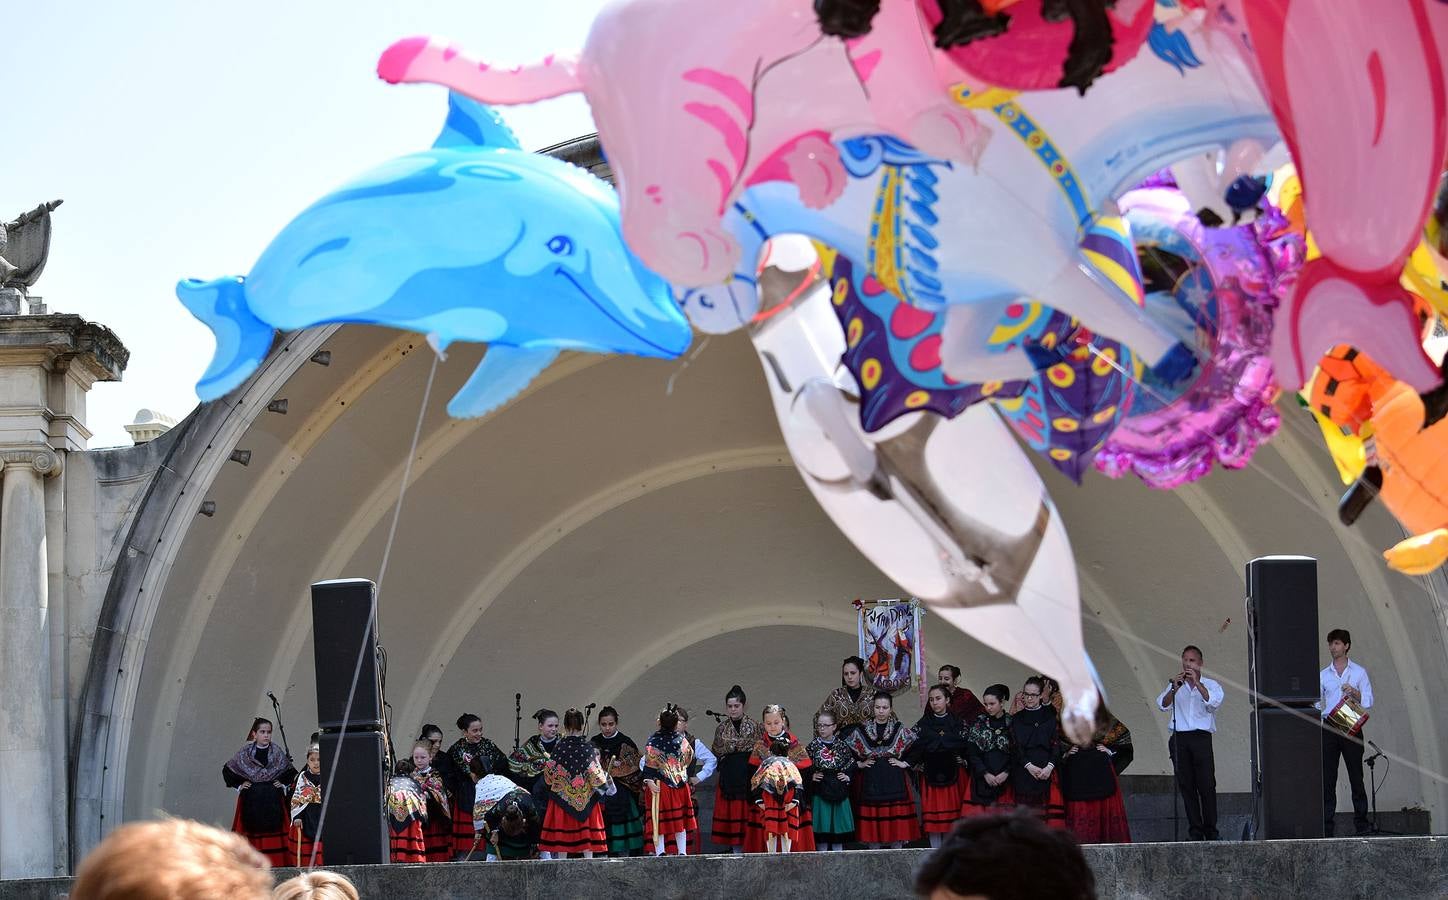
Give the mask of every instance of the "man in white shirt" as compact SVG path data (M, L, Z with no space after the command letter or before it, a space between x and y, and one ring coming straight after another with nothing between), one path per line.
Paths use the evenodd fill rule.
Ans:
M1368 802L1364 784L1362 766L1366 736L1361 731L1354 737L1325 722L1323 729L1323 769L1325 836L1333 837L1339 755L1346 766L1351 790L1356 834L1369 834ZM1348 658L1351 645L1350 633L1345 629L1334 629L1327 634L1327 645L1332 662L1320 672L1321 698L1317 705L1324 720L1345 696L1356 702L1366 711L1374 704L1370 680L1364 667Z
M1212 736L1216 731L1215 714L1224 700L1224 693L1219 683L1201 675L1203 656L1199 647L1188 645L1181 653L1182 670L1171 678L1167 687L1157 699L1158 708L1171 714L1169 751L1188 820L1190 837L1194 840L1217 840L1216 788Z

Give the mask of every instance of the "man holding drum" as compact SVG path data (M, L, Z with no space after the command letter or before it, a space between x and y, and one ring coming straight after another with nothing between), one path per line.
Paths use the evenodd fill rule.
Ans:
M1324 721L1323 738L1323 769L1325 836L1334 836L1338 764L1339 756L1346 765L1354 811L1355 830L1358 835L1369 834L1368 805L1362 772L1365 738L1360 729L1373 703L1373 694L1368 674L1363 666L1348 659L1352 639L1346 629L1333 629L1325 637L1332 662L1320 672L1321 699L1318 704Z

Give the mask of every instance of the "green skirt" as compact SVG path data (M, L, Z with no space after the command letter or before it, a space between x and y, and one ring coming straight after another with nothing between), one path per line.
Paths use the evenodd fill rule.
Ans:
M848 797L834 802L817 796L812 798L813 827L816 843L843 843L854 839L855 826Z
M608 848L609 853L624 856L643 848L643 823L641 814L631 794L626 797L629 811L627 816L617 821L609 821L605 816Z

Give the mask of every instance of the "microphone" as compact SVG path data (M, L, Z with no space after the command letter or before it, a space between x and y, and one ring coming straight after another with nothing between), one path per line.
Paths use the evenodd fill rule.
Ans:
M1367 740L1366 742L1375 752L1372 758L1375 759L1386 755L1373 741Z
M585 710L591 710L597 707L596 702L591 702L585 706Z
M515 693L515 701L520 701L521 699L521 693Z
M279 705L279 701L275 695L272 691L268 690L266 693L267 695L274 705Z

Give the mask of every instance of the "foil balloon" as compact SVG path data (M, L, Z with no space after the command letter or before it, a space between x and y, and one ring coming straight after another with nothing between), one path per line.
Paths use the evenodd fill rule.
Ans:
M995 413L987 405L973 405L951 419L920 412L898 418L873 434L861 428L855 379L839 365L846 341L831 307L832 290L815 289L749 326L784 439L806 485L828 515L864 555L904 589L928 603L939 616L1001 652L1060 680L1067 702L1062 723L1074 740L1086 739L1097 703L1097 689L1082 640L1076 568L1063 524L1033 467Z
M880 35L853 49L821 35L810 0L771 0L765 3L719 3L712 0L624 0L606 5L594 20L581 52L552 54L539 63L504 67L478 60L442 41L419 37L395 42L380 58L377 72L387 82L436 82L487 103L518 104L581 91L586 97L620 189L626 238L649 266L683 288L721 283L740 262L740 249L719 221L732 200L751 178L781 178L796 186L805 205L821 206L838 196L845 176L830 139L865 133L893 133L945 158L974 164L988 135L970 111L952 103L937 81L933 55L912 5L890 4Z
M1270 358L1272 309L1291 288L1303 258L1303 239L1287 230L1286 219L1272 206L1252 225L1213 229L1202 226L1185 195L1168 187L1130 191L1121 200L1146 271L1148 307L1159 321L1172 322L1203 360L1198 376L1189 385L1165 385L1146 374L1130 414L1110 436L1095 459L1097 469L1114 478L1133 473L1150 486L1169 489L1199 479L1219 464L1230 469L1243 468L1280 425Z
M290 330L337 322L378 324L424 333L439 352L456 339L490 344L482 363L447 406L451 415L480 416L516 395L564 349L670 358L686 349L692 335L665 282L632 257L621 234L617 197L606 183L561 160L524 152L494 111L454 95L442 133L430 150L394 159L321 198L274 237L246 278L184 281L176 288L181 301L217 335L216 355L196 388L202 401L219 397L242 383L270 351L275 329Z
M1448 89L1443 62L1448 44L1448 5L1436 0L1407 0L1386 4L1362 0L1330 4L1315 0L1225 0L1211 20L1242 43L1244 58L1256 59L1258 73L1301 175L1307 220L1323 256L1306 264L1296 289L1277 310L1273 354L1278 381L1293 391L1305 384L1317 358L1337 343L1354 345L1421 391L1439 384L1439 372L1421 348L1412 302L1399 283L1404 264L1418 242L1448 141Z

